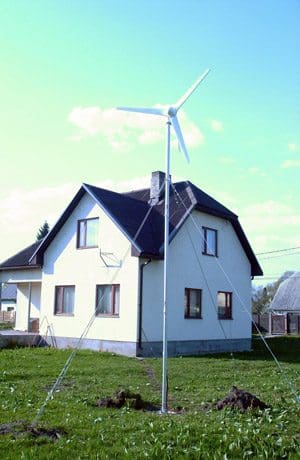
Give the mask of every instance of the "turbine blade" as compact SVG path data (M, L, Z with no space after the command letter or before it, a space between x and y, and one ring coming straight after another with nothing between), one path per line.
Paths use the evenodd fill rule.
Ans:
M141 108L125 107L118 107L115 109L120 110L130 112L142 113L147 114L163 116L167 116L166 115L164 108L147 108L139 107Z
M175 104L173 107L176 109L176 113L186 101L196 89L199 85L204 79L210 71L210 69L207 69L192 86L186 92Z
M170 118L170 119L176 135L178 140L179 144L181 150L184 154L188 163L190 162L190 160L185 144L181 129L176 115Z

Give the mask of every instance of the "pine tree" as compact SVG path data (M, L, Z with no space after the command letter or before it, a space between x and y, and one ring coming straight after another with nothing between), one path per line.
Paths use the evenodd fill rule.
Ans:
M44 223L39 229L36 235L36 241L40 241L41 240L48 234L49 230L49 225L47 221L44 222Z

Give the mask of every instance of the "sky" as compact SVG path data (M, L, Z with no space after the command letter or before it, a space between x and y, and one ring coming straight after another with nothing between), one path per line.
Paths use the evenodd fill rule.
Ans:
M163 119L115 111L116 106L146 106L174 103L208 67L212 70L184 106L179 117L191 160L189 165L172 141L171 169L173 180L189 180L237 214L264 271L264 277L256 282L264 284L278 278L285 270L300 270L300 182L300 65L299 54L300 32L300 0L126 0L0 0L0 154L1 164L0 213L0 261L4 260L34 241L38 229L46 220L53 225L83 182L119 191L149 186L151 171L165 169L165 128Z

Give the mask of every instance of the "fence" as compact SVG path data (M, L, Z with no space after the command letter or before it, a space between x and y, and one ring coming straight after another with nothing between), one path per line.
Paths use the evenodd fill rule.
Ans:
M300 335L300 313L288 313L280 315L276 314L266 313L261 315L253 314L253 320L262 333L266 333L274 335L290 334L295 335ZM253 333L257 332L253 324Z
M15 322L15 312L13 311L0 311L0 322L5 322L9 323L11 322Z

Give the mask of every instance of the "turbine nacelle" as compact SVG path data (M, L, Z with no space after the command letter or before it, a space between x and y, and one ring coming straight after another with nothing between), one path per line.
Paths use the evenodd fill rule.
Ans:
M168 116L172 118L172 117L176 116L178 109L175 108L177 107L171 106L168 109L167 114Z

